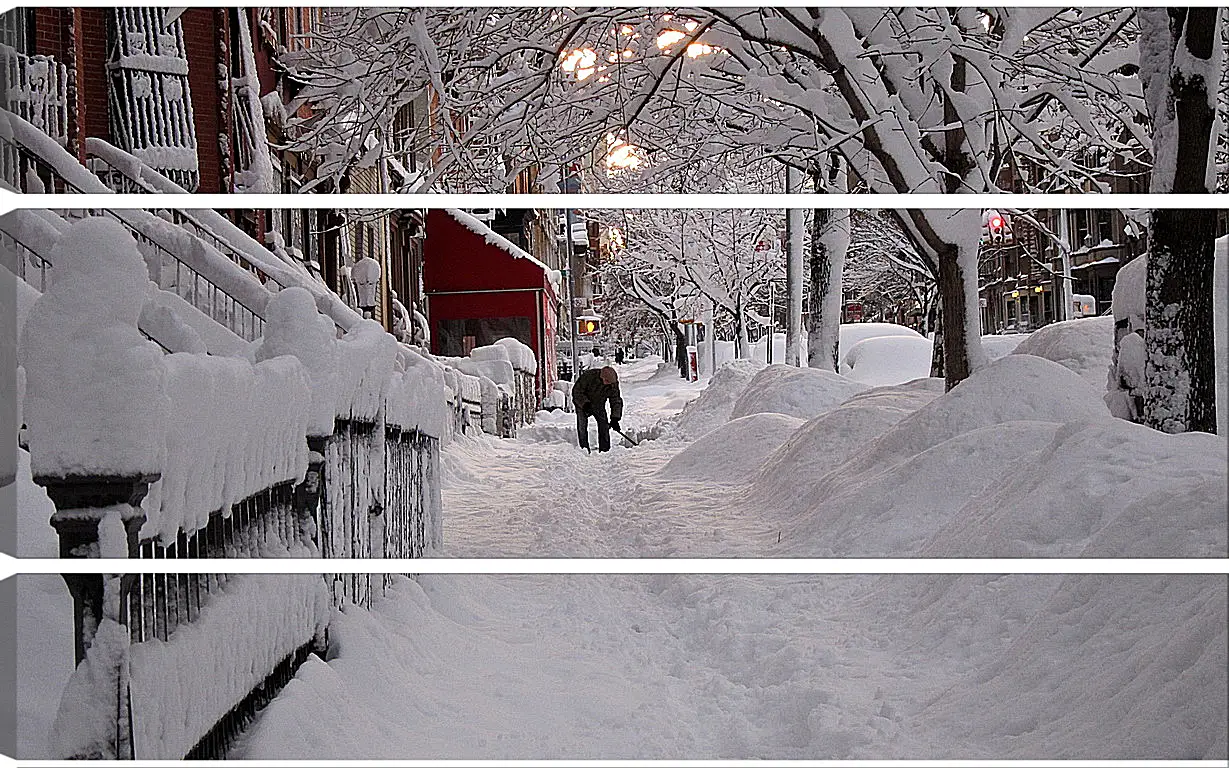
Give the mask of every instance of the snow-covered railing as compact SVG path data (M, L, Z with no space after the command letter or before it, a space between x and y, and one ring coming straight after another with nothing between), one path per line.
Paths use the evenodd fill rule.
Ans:
M512 338L504 338L491 345L473 348L468 358L446 358L445 362L458 372L477 379L479 383L480 417L483 431L502 437L514 437L518 427L532 423L538 404L536 388L536 357L528 346Z
M480 378L460 371L450 366L446 368L446 380L448 388L448 404L453 417L453 430L455 434L467 434L475 430L482 431L482 384Z
M61 145L66 145L68 137L68 71L65 65L48 56L24 54L7 45L0 44L0 64L3 68L4 108L19 116Z
M129 233L108 218L90 218L71 225L55 242L64 267L28 312L20 354L28 382L24 400L32 472L57 507L52 519L64 557L415 557L439 544L439 442L445 419L443 373L438 365L401 345L370 320L340 338L309 292L295 287L277 293L268 302L265 334L246 359L193 353L165 355L143 339L136 325L150 291L146 260ZM335 602L367 605L386 582L369 577L67 574L75 605L78 667L68 684L52 739L61 757L169 759L223 757L241 728L319 644Z

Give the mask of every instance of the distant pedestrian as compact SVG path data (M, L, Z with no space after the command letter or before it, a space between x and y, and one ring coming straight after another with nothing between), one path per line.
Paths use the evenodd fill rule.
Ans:
M588 424L590 415L595 418L598 428L599 451L605 452L610 450L610 429L619 430L623 407L617 373L614 368L608 366L598 369L585 370L576 380L572 388L572 397L576 410L577 418L578 440L580 447L589 450ZM607 400L610 406L609 418L606 409Z
M621 346L616 348L615 355L614 355L616 364L621 365L623 364L625 357L624 351Z

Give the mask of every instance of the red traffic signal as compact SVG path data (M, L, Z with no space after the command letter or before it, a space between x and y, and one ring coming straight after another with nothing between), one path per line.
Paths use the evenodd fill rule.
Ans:
M992 230L1000 230L1002 227L1004 222L1001 216L997 215L991 217L989 224Z

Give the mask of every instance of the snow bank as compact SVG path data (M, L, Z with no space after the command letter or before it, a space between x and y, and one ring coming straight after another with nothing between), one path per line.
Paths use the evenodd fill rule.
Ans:
M22 333L21 356L27 383L24 406L35 475L138 475L158 472L165 453L161 438L169 407L161 349L143 337L136 327L150 286L145 264L131 236L116 222L96 218L79 221L56 241L51 262L63 265L56 280L30 310Z
M902 391L896 387L883 387L853 398L839 407L813 418L795 432L763 462L763 466L750 491L753 496L774 504L794 504L798 499L812 497L826 475L858 452L865 449L879 437L911 413L937 397L939 393Z
M919 453L944 441L978 428L1011 421L1043 421L1047 422L1094 421L1108 418L1109 414L1097 391L1075 373L1053 362L1026 355L1008 355L977 371L950 391L914 413L888 434L863 456L865 466L889 462Z
M685 405L673 422L678 433L685 438L696 438L729 421L735 403L763 365L749 360L735 360L721 367L697 397Z
M787 553L810 556L1123 557L1146 553L1153 556L1223 556L1227 547L1226 445L1215 436L1202 434L1170 436L1112 418L1093 388L1066 367L1029 355L1009 355L974 373L969 379L911 414L871 409L874 398L863 396L805 426L768 461L751 490L752 503L793 537L781 548Z
M866 385L829 371L774 364L756 373L736 402L731 412L731 418L738 418L755 413L769 412L780 413L804 419L809 419L839 405L854 395L867 389Z
M930 340L920 337L897 335L870 337L853 344L843 356L842 373L847 377L866 384L877 386L899 384L915 379L929 377L933 346Z
M994 334L981 337L982 346L990 361L996 360L1014 351L1024 340L1028 338L1029 334Z
M740 482L757 469L760 463L783 443L804 423L801 419L777 413L757 413L730 421L701 437L675 456L658 472L660 476L721 483Z
M1172 437L1143 426L1116 419L1092 423L1071 422L1053 431L1049 440L999 467L986 467L985 478L991 482L934 534L922 554L991 553L998 557L1129 557L1147 553L1155 556L1224 557L1229 533L1229 491L1225 481L1229 460L1224 439L1201 432ZM939 472L938 462L928 458L918 464L918 471ZM997 438L1006 441L1014 436L1009 429L999 429Z
M229 577L220 593L212 594L196 621L176 627L168 641L153 640L132 644L128 650L133 718L133 747L138 760L180 760L228 710L244 698L280 661L324 631L331 613L331 597L320 574L244 574Z
M1105 387L1112 361L1114 348L1114 327L1115 321L1113 317L1090 317L1052 323L1034 332L1015 348L1014 353L1032 355L1053 361L1077 373L1099 390Z
M1223 759L1226 753L1226 581L1222 578L1140 575L1068 575L1027 623L1012 644L992 662L970 671L964 682L936 696L909 727L917 737L948 737L952 754L1007 758L1042 755L1052 759ZM942 606L967 615L973 601L963 606ZM1221 695L1204 698L1197 692L1220 690Z

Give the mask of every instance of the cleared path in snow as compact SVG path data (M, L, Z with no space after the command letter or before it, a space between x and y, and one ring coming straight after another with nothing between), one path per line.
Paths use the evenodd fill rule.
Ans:
M612 452L588 454L576 445L574 413L558 413L557 418L522 429L515 440L484 436L457 439L443 455L444 555L455 557L658 557L681 555L748 554L757 554L756 548L747 549L748 539L767 540L769 533L751 531L731 518L731 488L709 483L664 482L653 475L687 444L672 438L644 441L637 447L631 447L614 434ZM624 431L633 433L679 411L702 387L682 381L671 367L658 372L655 357L621 366L621 388L625 403Z
M1219 576L1147 575L645 576L623 575L433 575L399 581L370 611L349 611L332 622L328 663L312 657L256 723L237 757L252 759L561 759L1039 759L1220 758L1225 756L1225 581Z

